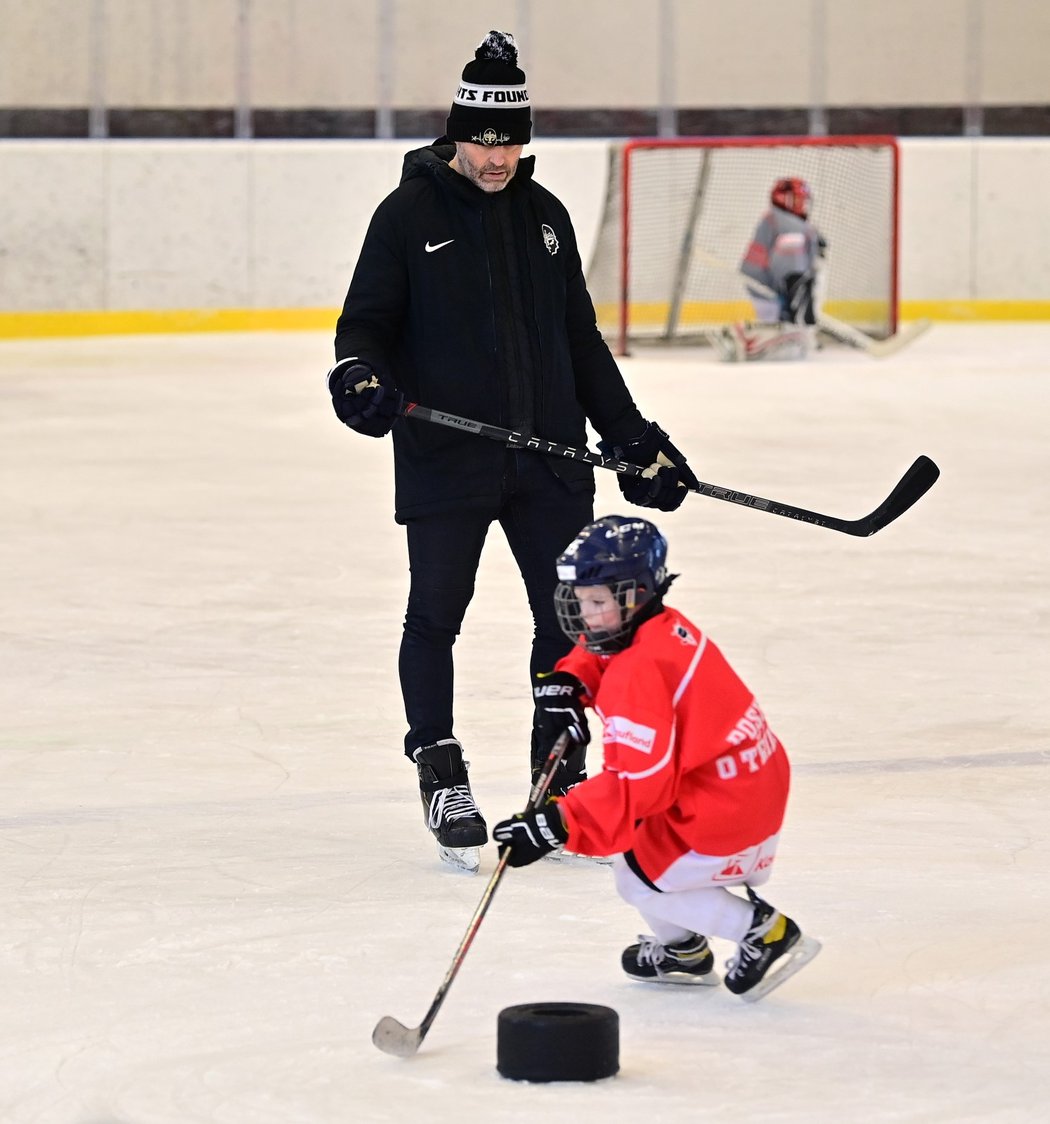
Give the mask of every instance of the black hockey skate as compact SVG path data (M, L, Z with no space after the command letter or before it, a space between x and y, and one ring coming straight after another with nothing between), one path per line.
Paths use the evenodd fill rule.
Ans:
M461 745L457 740L450 738L416 749L412 754L417 766L425 823L436 838L439 858L450 865L476 874L480 867L480 849L488 840L486 824L474 800L467 775L468 765L463 759Z
M754 907L752 924L740 945L736 954L726 965L725 985L728 989L748 1001L756 1001L783 983L817 955L821 948L820 942L802 934L797 924L760 898L748 886L747 893Z
M714 958L705 936L694 934L679 942L664 946L653 936L639 935L639 943L629 946L623 951L621 963L626 974L633 979L657 983L715 986L720 981L714 971Z

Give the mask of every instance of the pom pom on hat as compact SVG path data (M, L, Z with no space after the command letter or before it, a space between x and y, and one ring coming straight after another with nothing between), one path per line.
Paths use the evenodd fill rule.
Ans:
M477 48L474 59L466 64L447 119L446 134L449 139L490 146L527 144L531 138L532 123L525 73L519 68L517 46L512 35L492 29Z
M508 63L516 67L518 60L518 52L516 42L512 34L498 31L492 29L475 50L475 60L491 60Z

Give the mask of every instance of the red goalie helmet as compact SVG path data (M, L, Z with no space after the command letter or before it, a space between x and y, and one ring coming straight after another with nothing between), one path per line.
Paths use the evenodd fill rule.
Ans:
M796 177L787 177L776 180L771 193L771 200L772 204L797 216L804 219L808 217L812 198L809 186L803 179Z

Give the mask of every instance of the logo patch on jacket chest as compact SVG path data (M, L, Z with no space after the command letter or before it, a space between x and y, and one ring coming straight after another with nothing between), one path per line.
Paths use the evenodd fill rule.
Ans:
M542 224L541 228L545 245L549 252L553 256L558 252L560 245L557 237L553 229L547 224Z

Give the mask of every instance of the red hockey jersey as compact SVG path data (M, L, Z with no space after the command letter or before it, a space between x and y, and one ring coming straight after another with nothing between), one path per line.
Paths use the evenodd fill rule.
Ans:
M603 727L604 770L571 790L559 803L569 832L567 847L577 853L599 855L632 851L643 872L653 881L686 852L728 857L777 833L783 820L790 779L788 758L753 696L717 648L701 631L674 609L669 607L639 628L630 647L614 656L598 656L578 646L556 665L581 679Z

